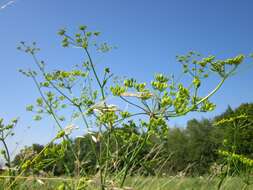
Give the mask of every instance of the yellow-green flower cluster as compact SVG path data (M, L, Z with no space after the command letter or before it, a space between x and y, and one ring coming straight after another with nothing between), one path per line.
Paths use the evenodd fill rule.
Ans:
M186 88L181 84L179 84L178 87L178 93L177 91L176 96L173 102L173 105L175 109L176 113L184 112L187 108L188 104L189 104L190 94L189 90Z
M197 62L197 65L198 63L201 67L205 67L208 63L214 62L213 61L215 58L215 56L210 56L205 58L204 58L200 61Z
M62 46L64 47L68 47L70 45L75 45L81 47L85 49L88 48L88 42L90 37L95 36L95 37L100 35L100 32L94 31L96 32L93 32L87 31L87 26L81 26L79 27L80 33L75 33L75 38L73 38L67 35L65 29L60 29L58 33L58 35L62 36L63 37L62 42Z
M143 92L145 91L146 83L137 83L135 79L131 78L132 79L128 79L124 80L124 86L127 88L134 88L139 92Z
M110 89L113 95L116 96L122 96L120 95L126 91L125 87L117 85L115 87L111 86Z
M173 102L172 98L169 96L167 92L165 92L161 100L161 107L164 107L171 106Z
M118 119L118 115L113 111L108 111L104 113L99 116L99 121L102 123L112 124Z
M58 71L51 73L47 73L45 77L46 79L46 80L50 81L55 80L61 80L72 77L77 77L81 76L82 77L86 77L87 75L87 73L80 70L64 71L60 70L62 71Z
M193 82L193 83L195 87L195 88L199 88L201 84L201 82L199 78L200 77L194 77Z
M223 119L218 121L213 124L216 126L221 125L225 123L230 123L235 121L239 119L245 119L249 117L245 114L241 114L241 115L228 118Z
M135 87L134 86L136 82L136 79L135 81L132 77L131 79L124 80L124 85L129 88Z
M223 156L231 158L231 159L239 161L244 164L250 167L253 167L253 159L248 158L242 155L241 155L227 151L223 150L219 150L218 153Z
M122 118L126 118L130 117L131 114L130 113L126 111L122 111L121 113L120 111L120 114Z
M207 100L203 102L201 106L200 111L205 112L209 111L213 111L215 109L216 105Z
M244 55L239 55L235 57L230 59L225 60L225 63L229 65L238 65L242 63L245 57Z
M155 75L155 81L152 81L151 84L154 89L157 90L161 91L161 92L167 89L168 87L168 81L169 79L162 74L159 74Z
M135 82L134 87L138 92L144 92L145 91L146 83L138 83L140 84L136 83Z
M32 161L28 160L26 162L25 160L25 164L24 162L21 167L23 169L21 170L26 170L31 166L31 162Z

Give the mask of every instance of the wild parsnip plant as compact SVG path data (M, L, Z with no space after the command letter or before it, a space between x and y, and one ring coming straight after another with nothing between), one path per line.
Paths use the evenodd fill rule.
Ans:
M251 116L244 114L240 114L242 115L238 115L227 118L222 119L216 122L214 125L220 127L227 127L231 128L232 133L231 135L232 139L227 139L225 138L223 143L224 147L225 148L218 150L218 154L223 157L223 168L224 168L220 176L220 182L218 186L219 190L220 189L222 185L225 178L229 176L234 176L239 175L242 177L243 181L245 184L245 188L253 183L251 179L251 177L253 170L253 159L241 154L240 155L239 138L239 134L240 130L242 130L247 127L252 126L253 123L252 116Z
M45 62L38 58L39 49L34 42L30 46L22 41L18 49L30 55L34 61L37 69L19 70L25 75L33 80L40 94L35 105L28 105L27 110L35 113L34 119L39 120L48 115L54 120L59 130L58 136L64 138L63 142L70 141L69 135L75 127L73 121L81 121L84 123L80 125L89 136L89 140L92 150L92 157L95 159L96 165L92 172L86 173L80 172L84 170L82 162L88 161L81 158L70 142L68 147L72 152L75 159L74 163L76 166L75 176L94 175L98 176L100 188L103 190L111 186L118 186L123 187L127 176L130 172L132 167L138 163L137 157L149 140L151 136L166 136L168 129L168 123L169 119L185 115L190 112L208 112L215 109L215 104L210 101L210 97L214 95L221 87L226 80L234 73L238 67L244 60L245 55L239 55L233 58L222 60L218 60L213 56L203 57L199 54L192 51L185 55L177 56L178 62L182 64L184 74L189 76L189 84L185 85L176 80L173 75L169 76L160 73L155 75L154 80L149 83L143 82L139 82L133 78L124 79L123 83L117 82L112 85L113 75L110 68L104 68L103 73L99 72L92 56L96 53L106 53L113 48L106 43L99 44L95 40L100 36L100 32L93 32L88 30L86 26L80 26L78 31L75 35L68 34L65 29L61 29L58 33L62 38L62 46L66 48L74 47L78 51L82 51L85 57L81 65L77 65L71 70L57 70L52 72L46 71ZM201 87L205 85L204 79L209 77L210 73L218 76L220 80L217 82L217 86L205 95L199 94ZM117 142L120 138L126 145L126 152L121 152L121 147L117 147ZM122 104L116 105L112 104L109 99L112 95L122 101ZM33 162L43 168L43 160L35 159ZM136 135L136 133L127 133L126 131L133 128L143 135ZM129 105L129 110L124 110L121 106L125 104ZM68 127L64 127L67 123L71 123ZM109 145L114 144L113 148Z

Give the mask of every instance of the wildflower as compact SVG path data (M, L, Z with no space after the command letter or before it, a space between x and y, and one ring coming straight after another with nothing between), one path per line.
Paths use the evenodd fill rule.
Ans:
M73 130L80 128L72 124L70 125L68 125L64 130L65 134L67 135L71 134Z

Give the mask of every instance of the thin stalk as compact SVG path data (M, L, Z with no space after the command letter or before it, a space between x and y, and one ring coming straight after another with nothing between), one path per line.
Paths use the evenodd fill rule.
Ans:
M127 164L125 168L125 169L122 180L120 184L121 189L122 188L125 182L128 172L131 167L131 164L135 159L146 143L147 140L149 136L148 131L147 132L145 136L144 140L139 148L140 149L136 149L138 150L132 154L134 155L130 158L130 160Z
M11 168L11 164L10 155L7 144L6 143L4 139L2 138L1 140L4 146L7 158L6 156L6 160L8 164L8 172L10 176L12 175ZM3 134L2 135L3 137Z
M84 48L85 51L88 57L92 70L98 84L100 88L102 96L102 100L105 100L105 96L103 86L99 79L96 71L91 57L89 52L87 48Z
M103 101L105 100L104 85L103 86L99 79L93 63L93 61L87 48L84 48L85 52L88 57L90 65L96 80L100 88L101 93L102 97L102 101ZM101 153L100 154L100 158L96 160L100 163L99 169L100 175L101 186L101 190L104 190L105 188L105 183L106 179L103 179L103 172L101 166L102 168L101 163ZM100 150L100 153L101 151L101 146L99 146ZM107 147L107 152L109 148L110 147ZM105 107L106 105L106 103L104 102ZM106 178L106 174L104 177Z
M121 99L126 102L129 103L129 104L134 106L142 110L147 113L149 113L147 110L136 104L131 102L125 98L121 96L120 97Z
M110 145L110 141L112 130L112 123L110 123L108 134L107 140L106 144L107 142L106 147L106 160L105 158L106 162L105 164L104 179L104 183L103 181L104 185L106 183L106 179L108 170L108 164L109 156L110 148L109 150Z
M147 115L147 113L142 112L140 113L136 113L129 116L128 117L119 119L114 122L114 124L118 123L125 120L126 119L136 116L143 115Z

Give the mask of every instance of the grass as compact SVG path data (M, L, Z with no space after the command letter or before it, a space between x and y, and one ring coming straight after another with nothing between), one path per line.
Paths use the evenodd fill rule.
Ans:
M170 176L172 177L131 177L127 178L126 182L125 189L134 190L217 190L218 188L219 178L217 177L214 178L210 177L176 177ZM77 189L77 180L69 178L41 178L40 180L38 178L29 177L25 179L21 179L17 180L17 184L14 190L58 190L56 189L63 190L72 190ZM223 190L242 190L240 189L248 190L253 189L253 185L247 185L243 182L242 178L236 177L227 177L220 188ZM90 190L98 190L99 188L95 185L93 180L89 186L81 188L79 189ZM4 190L7 189L6 183L6 179L0 178L0 190ZM59 187L65 183L65 188L61 188ZM111 188L112 190L117 189L118 188ZM70 188L66 188L67 185Z
M209 177L163 177L159 178L155 177L137 177L133 178L128 178L127 183L126 181L127 186L128 186L134 187L135 190L217 190L219 181L218 177L213 178ZM224 182L221 188L221 189L226 190L232 190L249 189L253 189L253 185L247 187L241 178L233 177L229 178L229 176Z

